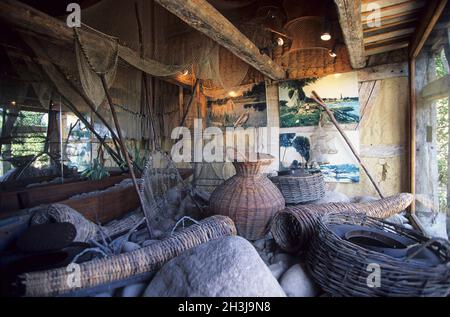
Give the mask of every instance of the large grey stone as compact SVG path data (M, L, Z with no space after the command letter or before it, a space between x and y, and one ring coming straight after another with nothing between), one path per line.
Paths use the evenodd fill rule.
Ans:
M136 283L138 284L134 284L126 286L121 290L121 292L120 296L123 297L140 297L146 288L148 286L144 283Z
M179 256L166 263L156 275L144 293L144 296L165 296L192 297L196 296L233 297L285 297L284 292L277 281L272 275L269 269L264 263L251 243L241 237L233 236L214 240L186 251Z
M296 264L287 270L283 275L280 280L280 284L283 289L288 297L313 297L317 296L318 292L318 288L307 271L303 264Z

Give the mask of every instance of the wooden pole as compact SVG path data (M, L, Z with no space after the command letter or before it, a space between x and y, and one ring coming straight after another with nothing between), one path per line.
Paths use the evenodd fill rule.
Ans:
M134 171L133 165L129 157L123 138L120 126L111 96L110 95L105 76L106 75L102 74L98 76L100 76L101 80L113 118L119 139L119 144L126 161L135 189L139 199L142 210L146 219L147 228L149 233L150 237L152 237L152 230L150 224L150 216L151 215L147 214L137 181Z
M413 200L410 207L410 211L413 215L415 213L416 205L415 199L416 189L415 169L416 155L416 109L417 105L416 94L416 58L410 58L409 63L409 87L410 91L409 128L409 162L408 166L410 185L410 191L414 196Z
M94 126L85 118L84 117L82 113L78 111L78 110L68 99L61 95L62 100L64 101L66 106L73 112L90 131L100 142L105 148L108 152L112 158L119 166L122 164L122 160L120 158L119 154L114 151L104 140L95 130Z
M151 126L152 140L152 149L154 150L157 146L157 137L156 133L154 116L152 107L154 103L150 103L150 97L148 89L148 80L147 73L142 72L142 86L143 90L142 94L143 106L148 108L149 116L149 121ZM135 12L138 30L139 41L140 51L140 55L142 59L145 59L145 48L143 40L144 35L143 34L142 24L139 13L138 3L135 3Z
M118 155L119 153L119 157L121 160L120 154L120 150L118 144L118 138L116 134L109 124L108 123L95 108L95 106L90 99L86 96L84 92L82 91L69 79L67 77L58 65L52 64L67 84L84 100L86 104L93 113L99 118L102 123L108 130L111 134L112 139L117 152Z
M326 112L337 129L345 141L356 158L375 188L377 192L381 198L384 198L383 194L368 170L357 153L356 149L355 149L345 133L339 125L332 112L324 102L318 95L315 91L312 91L312 95L311 98L315 100Z
M189 112L194 100L195 100L195 96L197 93L197 89L200 81L198 80L200 79L196 79L190 99L185 112L184 113L182 119L180 123L180 127L184 125Z

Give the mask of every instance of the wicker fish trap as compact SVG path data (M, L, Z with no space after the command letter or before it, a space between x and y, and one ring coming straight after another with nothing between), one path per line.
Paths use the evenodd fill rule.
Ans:
M236 229L232 220L224 216L214 216L205 219L184 229L161 241L131 252L79 264L80 287L67 282L73 277L73 272L64 267L45 271L27 273L20 275L18 284L25 296L56 296L113 282L137 275L158 270L164 263L185 251L208 241L225 236L236 235Z
M447 241L440 239L429 239L412 230L364 215L352 213L331 213L323 216L318 224L317 234L313 240L307 255L307 264L315 281L321 286L324 291L333 296L393 296L397 297L418 296L448 296L450 292L450 245ZM354 231L346 232L369 232L369 240L351 241L348 234L342 236L338 231L347 227ZM390 240L397 241L396 248L380 248L378 242ZM377 244L368 243L377 231L383 239L377 240Z
M47 209L43 209L34 214L31 220L31 225L35 225L47 223L58 222L68 222L74 225L76 229L76 237L74 241L85 242L95 238L99 231L99 227L94 223L87 219L81 214L72 208L66 205L62 204L54 203L56 204L49 205Z
M323 198L325 194L325 184L323 176L320 172L315 174L296 175L294 174L290 175L278 176L270 178L272 181L279 189L283 195L287 204L297 204L317 200Z
M139 181L139 189L144 203L143 206L145 213L149 217L148 221L152 222L157 215L165 214L168 205L167 196L167 192L172 188L180 184L186 186L174 162L167 153L160 151L153 151L149 156L146 165Z
M332 212L347 212L360 213L377 218L387 218L404 210L410 205L413 199L413 195L406 193L402 193L390 197L367 203L334 203L318 205L311 204L303 205L290 206L276 214L272 221L271 228L271 232L278 245L287 252L296 253L305 250L316 231L320 216Z

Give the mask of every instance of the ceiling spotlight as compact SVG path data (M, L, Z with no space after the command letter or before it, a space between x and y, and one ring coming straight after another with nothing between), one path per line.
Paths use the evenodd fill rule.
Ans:
M11 104L13 106L15 106L16 105L16 101L12 101Z
M333 58L337 57L337 55L335 51L334 50L330 50L329 52L329 56Z
M279 46L283 46L284 44L284 39L281 37L277 37L276 40L277 45Z
M231 97L236 97L238 95L235 91L231 91L227 94Z
M332 39L330 38L332 38L330 33L328 32L324 32L320 37L322 41L328 41Z

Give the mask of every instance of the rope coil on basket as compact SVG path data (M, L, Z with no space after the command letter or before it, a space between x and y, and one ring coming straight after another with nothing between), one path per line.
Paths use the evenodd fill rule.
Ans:
M278 245L287 252L297 253L305 250L316 232L319 221L321 216L333 212L349 212L358 213L377 218L387 218L403 211L410 205L413 199L413 195L406 193L403 193L368 203L333 203L318 205L311 204L303 205L290 206L276 214L272 220L271 229L272 234Z
M307 265L315 281L329 294L335 296L448 296L450 292L450 244L446 241L438 241L434 239L429 239L416 232L394 224L360 214L334 212L323 215L317 225L317 233L307 254ZM417 261L415 252L405 258L397 257L372 250L347 240L338 235L331 229L343 225L360 226L383 231L387 234L392 234L416 243L406 248L418 246L420 250L428 249L438 259L440 264L431 264L425 260ZM371 287L368 282L373 272L369 267L375 264L380 267L379 285Z

